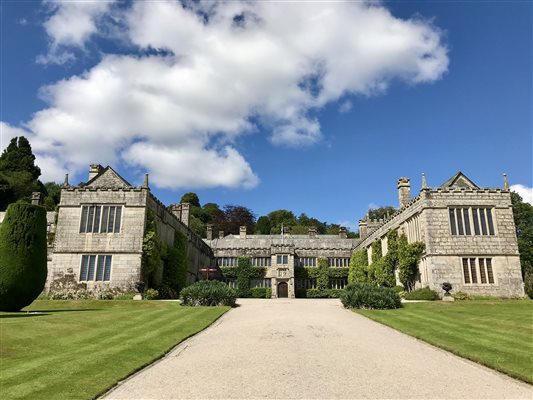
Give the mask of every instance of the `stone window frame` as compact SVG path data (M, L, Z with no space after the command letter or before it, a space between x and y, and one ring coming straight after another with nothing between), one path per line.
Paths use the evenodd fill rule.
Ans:
M251 266L266 267L270 267L271 265L271 257L267 256L269 257L251 257L250 260L250 264Z
M342 278L329 278L328 287L328 288L333 289L344 289L348 283L348 278L346 277Z
M328 260L328 267L337 268L348 268L349 266L350 261L350 257L329 257Z
M494 212L495 206L464 206L456 205L447 207L448 212L449 230L451 237L466 237L470 236L483 237L494 237L498 235L496 227ZM468 216L468 222L466 223L465 216ZM484 209L483 213L479 212ZM456 211L460 209L460 213Z
M102 234L120 234L122 226L123 212L124 204L98 204L92 203L90 204L81 204L81 209L79 233L82 234ZM111 225L111 229L109 228L110 218L111 214L113 219Z
M288 265L289 263L289 254L277 254L276 259L276 265Z
M109 282L112 280L113 262L112 254L82 254L80 263L79 282ZM100 279L98 279L100 273Z
M260 279L250 279L250 288L271 288L271 278L262 278Z
M473 286L498 286L497 276L494 268L493 257L465 256L460 257L461 272L464 285Z
M317 257L310 257L304 256L306 257L295 257L295 267L316 267L317 265Z
M317 285L316 278L296 278L295 281L295 285L296 289L316 289Z
M238 257L218 257L217 260L217 265L220 267L237 267L238 265Z

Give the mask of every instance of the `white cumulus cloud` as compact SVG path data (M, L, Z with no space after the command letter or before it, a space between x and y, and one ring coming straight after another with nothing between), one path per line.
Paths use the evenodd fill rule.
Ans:
M348 96L383 94L392 80L401 80L411 84L434 81L442 77L448 66L447 48L442 43L441 32L429 22L418 19L397 19L384 7L375 2L322 2L280 3L235 1L229 2L185 2L163 0L155 2L138 1L120 8L120 25L135 54L103 55L99 63L81 75L70 77L43 88L41 93L49 107L37 112L25 125L31 132L41 157L62 161L54 170L84 171L90 162L115 163L121 161L150 172L154 183L162 187L253 187L259 180L245 156L239 153L236 140L244 134L256 134L260 127L267 131L272 144L296 147L316 144L323 136L316 113L322 106ZM101 13L110 12L109 3L80 11L73 3L62 3L45 26L54 46L83 47L95 34Z
M510 185L510 190L515 192L517 193L522 197L523 201L529 203L533 205L533 187L528 187L524 185L520 184Z

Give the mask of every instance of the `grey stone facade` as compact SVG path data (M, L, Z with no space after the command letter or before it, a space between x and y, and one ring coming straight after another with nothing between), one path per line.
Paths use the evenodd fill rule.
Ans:
M408 202L405 202L405 177L398 185L399 197L404 203L396 213L385 220L377 221L360 220L360 226L365 233L355 250L366 248L371 262L371 245L376 240L381 240L383 255L387 252L386 237L391 230L396 229L407 236L409 243L419 241L425 243L425 252L420 262L418 287L428 286L442 294L441 284L446 281L451 283L455 292L462 291L470 294L509 297L524 297L524 290L516 234L509 188L480 188L460 172L436 189L427 187L424 179L422 188L419 194ZM491 266L493 278L489 279L487 262ZM491 235L488 219L491 219L492 231ZM482 219L480 210L484 210ZM458 229L460 224L463 232Z
M141 276L141 261L143 240L146 230L147 213L150 208L154 214L159 238L169 246L173 244L175 230L183 233L188 239L188 252L189 264L187 282L191 283L199 279L199 268L213 265L214 261L211 249L193 232L188 227L188 219L182 220L169 210L149 192L147 177L143 186L134 187L127 182L110 167L104 168L99 165L91 165L88 184L76 187L64 186L61 192L61 199L58 207L56 232L48 269L47 288L55 279L60 279L67 275L72 275L81 282L86 282L88 290L100 285L127 290L131 289ZM94 255L97 261L99 256L111 256L108 277L103 273L98 278L98 265L93 265L90 273L90 260L84 270L84 260ZM188 208L188 205L180 205L180 208Z

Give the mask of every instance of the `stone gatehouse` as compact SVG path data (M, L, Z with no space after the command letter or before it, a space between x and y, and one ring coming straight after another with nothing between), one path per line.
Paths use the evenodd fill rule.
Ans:
M266 268L264 279L255 279L252 286L272 288L272 297L295 297L297 290L314 289L317 281L299 272L317 267L319 258L326 258L331 272L343 272L330 274L329 289L342 289L347 283L347 270L352 252L367 248L370 264L372 243L380 241L383 255L387 254L387 235L392 229L406 235L408 242L422 241L426 246L419 265L417 288L428 286L441 294L441 284L448 280L455 290L472 294L508 297L524 297L524 290L509 187L505 177L503 188L480 188L460 172L438 187L429 188L423 176L420 192L412 198L409 178L398 179L399 206L395 213L382 220L370 220L366 217L359 221L360 238L350 239L342 227L338 235L320 235L311 227L307 235L250 235L242 226L239 235L219 233L214 237L212 227L208 226L207 239L202 239L189 228L189 205L185 203L166 207L150 192L147 175L143 185L134 187L109 166L91 165L88 183L78 186L70 186L67 177L63 186L57 213L48 213L49 247L47 288L55 280L70 275L90 288L100 285L128 289L141 278L141 257L149 210L153 212L160 240L172 246L175 231L183 233L188 239L187 253L189 261L187 284L203 278L202 267L236 267L238 257L249 257L252 265Z

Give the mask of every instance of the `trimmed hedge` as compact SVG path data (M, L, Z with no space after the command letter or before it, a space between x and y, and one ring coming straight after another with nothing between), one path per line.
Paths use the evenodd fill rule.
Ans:
M406 292L403 297L407 300L428 300L430 301L437 300L440 298L437 292L433 290L432 290L428 287L424 287L426 288L421 288L410 292Z
M225 283L218 281L199 281L181 290L180 297L183 305L194 306L234 306L236 299L236 291L228 287Z
M47 249L46 226L46 210L42 207L24 203L16 203L9 205L3 222L0 226L0 311L17 311L30 304L37 298L44 288L47 275Z
M266 298L270 299L272 295L272 289L270 288L261 288L257 287L259 288L254 288L250 289L250 293L252 298Z
M340 298L344 290L342 289L296 289L295 294L296 298Z
M401 307L401 301L400 297L392 288L380 287L367 283L354 283L356 284L351 284L346 287L341 297L341 301L346 308L382 309L395 309Z

